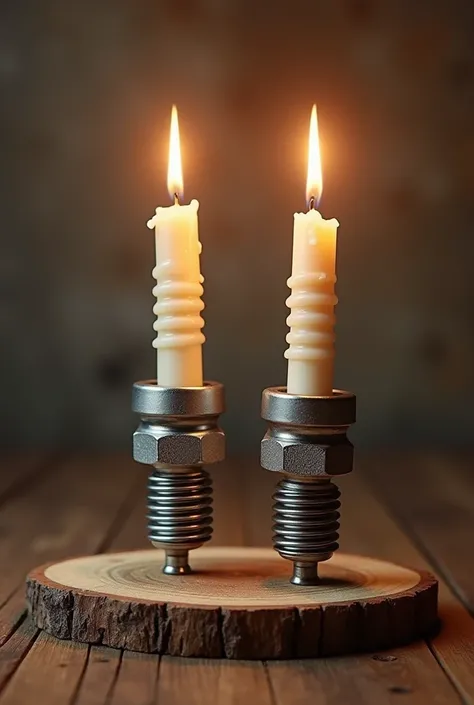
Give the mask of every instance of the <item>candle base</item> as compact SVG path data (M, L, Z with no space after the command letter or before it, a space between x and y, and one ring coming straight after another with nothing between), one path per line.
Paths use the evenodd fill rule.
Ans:
M156 548L163 549L165 553L163 572L167 575L182 575L191 572L188 560L188 553L209 541L212 535L212 482L209 475L201 466L223 460L225 456L225 437L218 425L218 417L224 410L224 388L220 383L208 382L201 387L187 388L160 387L153 381L137 382L133 388L133 410L140 414L141 422L133 438L133 457L138 462L151 465L156 469L150 475L148 486L148 528L150 541Z
M346 435L348 427L355 421L355 395L335 389L332 396L313 397L288 394L285 387L264 389L262 400L262 416L270 425L261 445L261 464L263 468L281 473L285 476L278 484L274 495L273 520L273 542L275 550L284 558L293 562L293 575L290 581L296 585L318 585L318 564L329 559L338 548L340 508L339 491L332 481L333 477L351 472L353 464L353 447Z

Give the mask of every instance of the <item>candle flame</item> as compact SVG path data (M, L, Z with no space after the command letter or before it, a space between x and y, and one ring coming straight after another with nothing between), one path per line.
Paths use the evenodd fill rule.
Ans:
M179 198L183 196L183 179L181 154L178 115L177 108L173 104L171 114L169 152L167 185L170 196L176 202Z
M321 197L322 191L322 173L321 162L316 105L313 105L311 114L309 134L308 157L308 165L306 189L306 197L309 209L317 206Z

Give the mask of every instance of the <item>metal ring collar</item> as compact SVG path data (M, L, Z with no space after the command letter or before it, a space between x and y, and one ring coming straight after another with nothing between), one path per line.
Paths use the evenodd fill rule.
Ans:
M217 416L225 411L225 404L224 386L220 382L209 381L205 382L203 387L180 387L174 388L157 386L156 380L146 380L134 383L132 393L132 411L145 416L163 416L198 417Z
M326 426L330 427L337 426L348 426L356 421L356 396L350 392L339 390L333 390L333 396L305 396L288 394L285 387L274 387L263 390L261 412L262 418L271 423L301 426Z

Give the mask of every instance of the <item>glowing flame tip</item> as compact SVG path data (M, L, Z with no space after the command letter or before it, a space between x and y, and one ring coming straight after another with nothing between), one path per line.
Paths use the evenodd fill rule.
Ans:
M182 198L183 194L183 179L181 154L178 115L177 108L173 104L171 114L169 152L168 166L167 185L169 194L172 199L176 201L176 197Z
M314 104L312 108L309 133L308 158L308 164L306 190L306 198L309 209L314 208L318 205L322 192L322 174L320 148L319 144L318 123L316 105Z

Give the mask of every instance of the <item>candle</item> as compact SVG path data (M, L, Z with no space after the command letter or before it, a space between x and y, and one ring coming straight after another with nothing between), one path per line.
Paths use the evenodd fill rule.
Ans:
M289 347L285 353L288 363L287 391L291 394L315 396L331 396L333 391L335 306L338 300L334 292L336 278L335 269L336 263L337 219L325 220L315 208L322 192L322 179L316 107L313 106L310 123L307 183L306 193L309 209L307 213L295 213L294 220L292 274L287 283L292 292L286 303L291 310L287 321L290 331L286 337Z
M153 310L157 317L153 327L158 334L152 345L157 349L157 384L166 387L194 387L203 385L202 356L202 346L205 340L202 330L204 323L201 313L204 306L201 298L203 291L199 257L202 250L198 235L198 201L194 200L188 205L181 205L183 186L178 118L176 107L172 106L168 169L168 190L175 203L168 207L158 207L153 218L148 221L149 229L155 228L156 266L152 273L157 282L153 290L157 300Z

